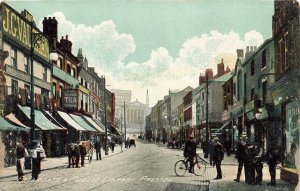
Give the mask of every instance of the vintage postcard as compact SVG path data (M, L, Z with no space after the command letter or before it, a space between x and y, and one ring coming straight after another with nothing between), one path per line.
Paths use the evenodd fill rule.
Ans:
M299 180L300 78L300 0L85 0L0 0L0 191L39 190L132 191L184 191L253 191L288 191L299 190Z

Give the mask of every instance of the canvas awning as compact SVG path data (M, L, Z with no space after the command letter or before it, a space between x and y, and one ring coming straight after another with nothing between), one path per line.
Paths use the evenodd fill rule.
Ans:
M19 127L10 123L7 121L1 116L0 117L0 130L3 131L8 130L23 131L29 131L29 129L25 128L27 129L20 127Z
M122 134L115 126L111 125L111 128L112 132L116 134L117 135L122 135Z
M42 130L48 131L49 130L62 130L64 129L54 124L46 118L46 117L40 110L36 110L34 111L35 115L35 125ZM29 120L30 120L30 107L27 107L18 105L19 109L24 113Z
M93 118L93 119L105 132L105 125L100 121L96 118ZM107 131L110 135L111 132L108 127L107 129Z
M87 130L91 132L96 132L96 130L84 121L84 119L79 116L73 114L69 114L79 125L83 127Z
M105 132L104 128L103 130L95 121L94 122L92 118L86 116L82 116L85 118L83 119L86 119L88 123L89 123L102 134L106 133Z
M30 129L31 128L25 125L17 119L13 113L9 113L11 114L5 116L6 119L11 122L17 125L18 126L22 127L26 129Z
M66 113L61 111L57 111L58 115L68 124L75 129L79 131L87 131L86 129L81 126L75 121Z
M43 111L47 118L48 117L49 117L51 122L55 123L56 124L62 128L66 130L65 126L64 128L63 125L60 124L52 115L49 111L47 111L43 110Z
M232 124L230 123L232 122L226 122L228 123L224 123L221 128L216 131L216 133L220 133L221 131L225 129Z

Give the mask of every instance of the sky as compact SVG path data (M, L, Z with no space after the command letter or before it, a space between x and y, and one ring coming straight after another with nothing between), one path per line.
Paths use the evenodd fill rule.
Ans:
M225 65L233 69L236 58L236 49L243 49L247 46L259 46L265 40L272 37L272 16L274 12L274 0L146 0L90 0L86 1L76 0L8 0L7 3L19 12L26 8L32 15L42 31L42 21L44 17L55 17L58 21L58 38L68 35L73 44L73 54L77 55L79 47L83 49L83 55L87 57L90 67L95 67L98 74L106 77L108 89L123 89L132 91L132 102L136 99L145 104L147 88L149 91L150 106L154 105L167 94L169 90L182 89L188 86L197 88L199 75L207 68L213 68L216 74L216 65L223 57Z

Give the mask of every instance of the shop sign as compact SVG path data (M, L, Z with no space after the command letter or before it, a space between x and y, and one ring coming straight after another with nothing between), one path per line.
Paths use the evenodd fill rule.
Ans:
M4 3L2 3L2 17L3 15L2 22L3 34L16 42L22 46L29 50L31 49L31 27L30 22L23 18L21 15ZM49 45L48 40L45 36L41 35L42 39L40 45L41 46L35 47L35 53L48 62L49 60ZM34 33L41 33L37 28L33 26L32 31Z
M64 92L64 97L63 97L64 102L63 102L65 110L66 109L72 109L76 110L77 109L78 97L78 90L76 89L65 89Z
M236 107L238 108L234 108L231 113L232 113L232 116L233 118L241 116L243 114L243 110L242 107Z
M26 82L29 83L31 82L31 78L30 75L25 72L19 70L9 65L5 65L5 72L6 74L21 80ZM42 80L38 78L34 77L34 83L35 85L43 88L49 90L51 90L51 84Z
M298 100L290 103L286 105L286 122L287 136L287 140L286 144L287 146L287 152L288 152L287 156L285 160L284 167L290 168L292 169L296 169L299 163L299 156L291 151L292 145L297 147L295 149L299 148L299 140L300 120L300 101Z
M90 92L88 89L81 85L79 85L79 90L84 93L88 95L89 95L89 91Z

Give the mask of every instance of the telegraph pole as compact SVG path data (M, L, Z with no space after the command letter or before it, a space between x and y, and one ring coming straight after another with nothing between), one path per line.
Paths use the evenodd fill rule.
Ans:
M125 109L126 111L125 106L125 100L124 102L124 123L125 137L125 142L126 140L126 116Z

